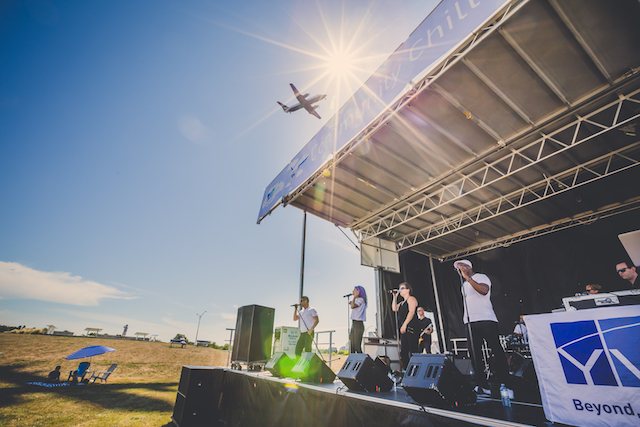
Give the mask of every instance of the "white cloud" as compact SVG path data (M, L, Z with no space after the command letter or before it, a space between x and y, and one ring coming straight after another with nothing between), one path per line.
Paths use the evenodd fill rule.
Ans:
M237 316L237 313L221 313L219 314L222 319L229 320L236 320Z
M134 299L131 295L116 288L92 281L86 280L79 276L75 276L67 272L47 272L35 270L17 263L0 261L0 299L29 299L82 306L98 306L101 299L109 298L116 299Z

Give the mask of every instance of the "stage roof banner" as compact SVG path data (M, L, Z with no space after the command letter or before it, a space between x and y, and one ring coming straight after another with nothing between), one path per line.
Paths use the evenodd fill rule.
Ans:
M383 112L394 99L403 92L415 77L437 64L445 56L466 39L509 2L504 0L443 0L410 36L341 108L265 189L258 217L258 224L274 209L278 206L282 198L297 188L331 159L334 154L348 143L367 125Z

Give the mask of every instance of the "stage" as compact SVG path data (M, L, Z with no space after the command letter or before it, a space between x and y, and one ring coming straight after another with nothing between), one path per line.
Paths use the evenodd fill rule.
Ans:
M333 383L323 385L309 384L287 378L283 379L272 376L270 372L248 372L223 368L191 367L192 383L199 368L208 372L215 378L211 391L206 393L208 381L200 381L204 399L187 394L186 402L179 405L180 395L176 404L174 419L179 426L200 425L242 426L381 426L400 425L423 426L544 426L553 424L546 420L541 405L512 401L512 408L504 407L500 401L482 397L473 406L450 408L418 404L398 385L394 391L373 393L351 391L337 378ZM183 371L180 389L186 390ZM198 402L204 407L199 412L193 405Z

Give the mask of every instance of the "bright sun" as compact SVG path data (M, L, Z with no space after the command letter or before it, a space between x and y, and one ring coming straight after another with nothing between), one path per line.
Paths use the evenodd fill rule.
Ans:
M347 52L340 51L342 52L335 52L327 58L327 70L329 74L335 77L345 77L353 72L354 66L354 60L352 56Z

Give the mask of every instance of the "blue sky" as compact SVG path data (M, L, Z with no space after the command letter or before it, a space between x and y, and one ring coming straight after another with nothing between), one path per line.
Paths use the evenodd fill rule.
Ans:
M127 323L130 331L156 334L164 341L181 332L194 339L199 316L204 310L198 338L224 343L240 306L256 304L276 308L275 326L293 325L291 304L297 302L299 286L302 212L294 207L278 208L258 226L256 221L264 189L344 102L409 35L438 3L434 1L237 1L96 1L4 0L0 8L0 324L42 327L50 324L80 334L89 326L117 335ZM366 332L375 329L374 270L361 266L359 252L333 224L308 215L305 290L320 316L319 330L334 330L339 347L347 339L348 311L343 295L362 284L371 296ZM322 121L302 111L286 115L275 102L293 103L289 82L305 92L328 94L318 110ZM330 67L332 55L350 59L349 67Z

